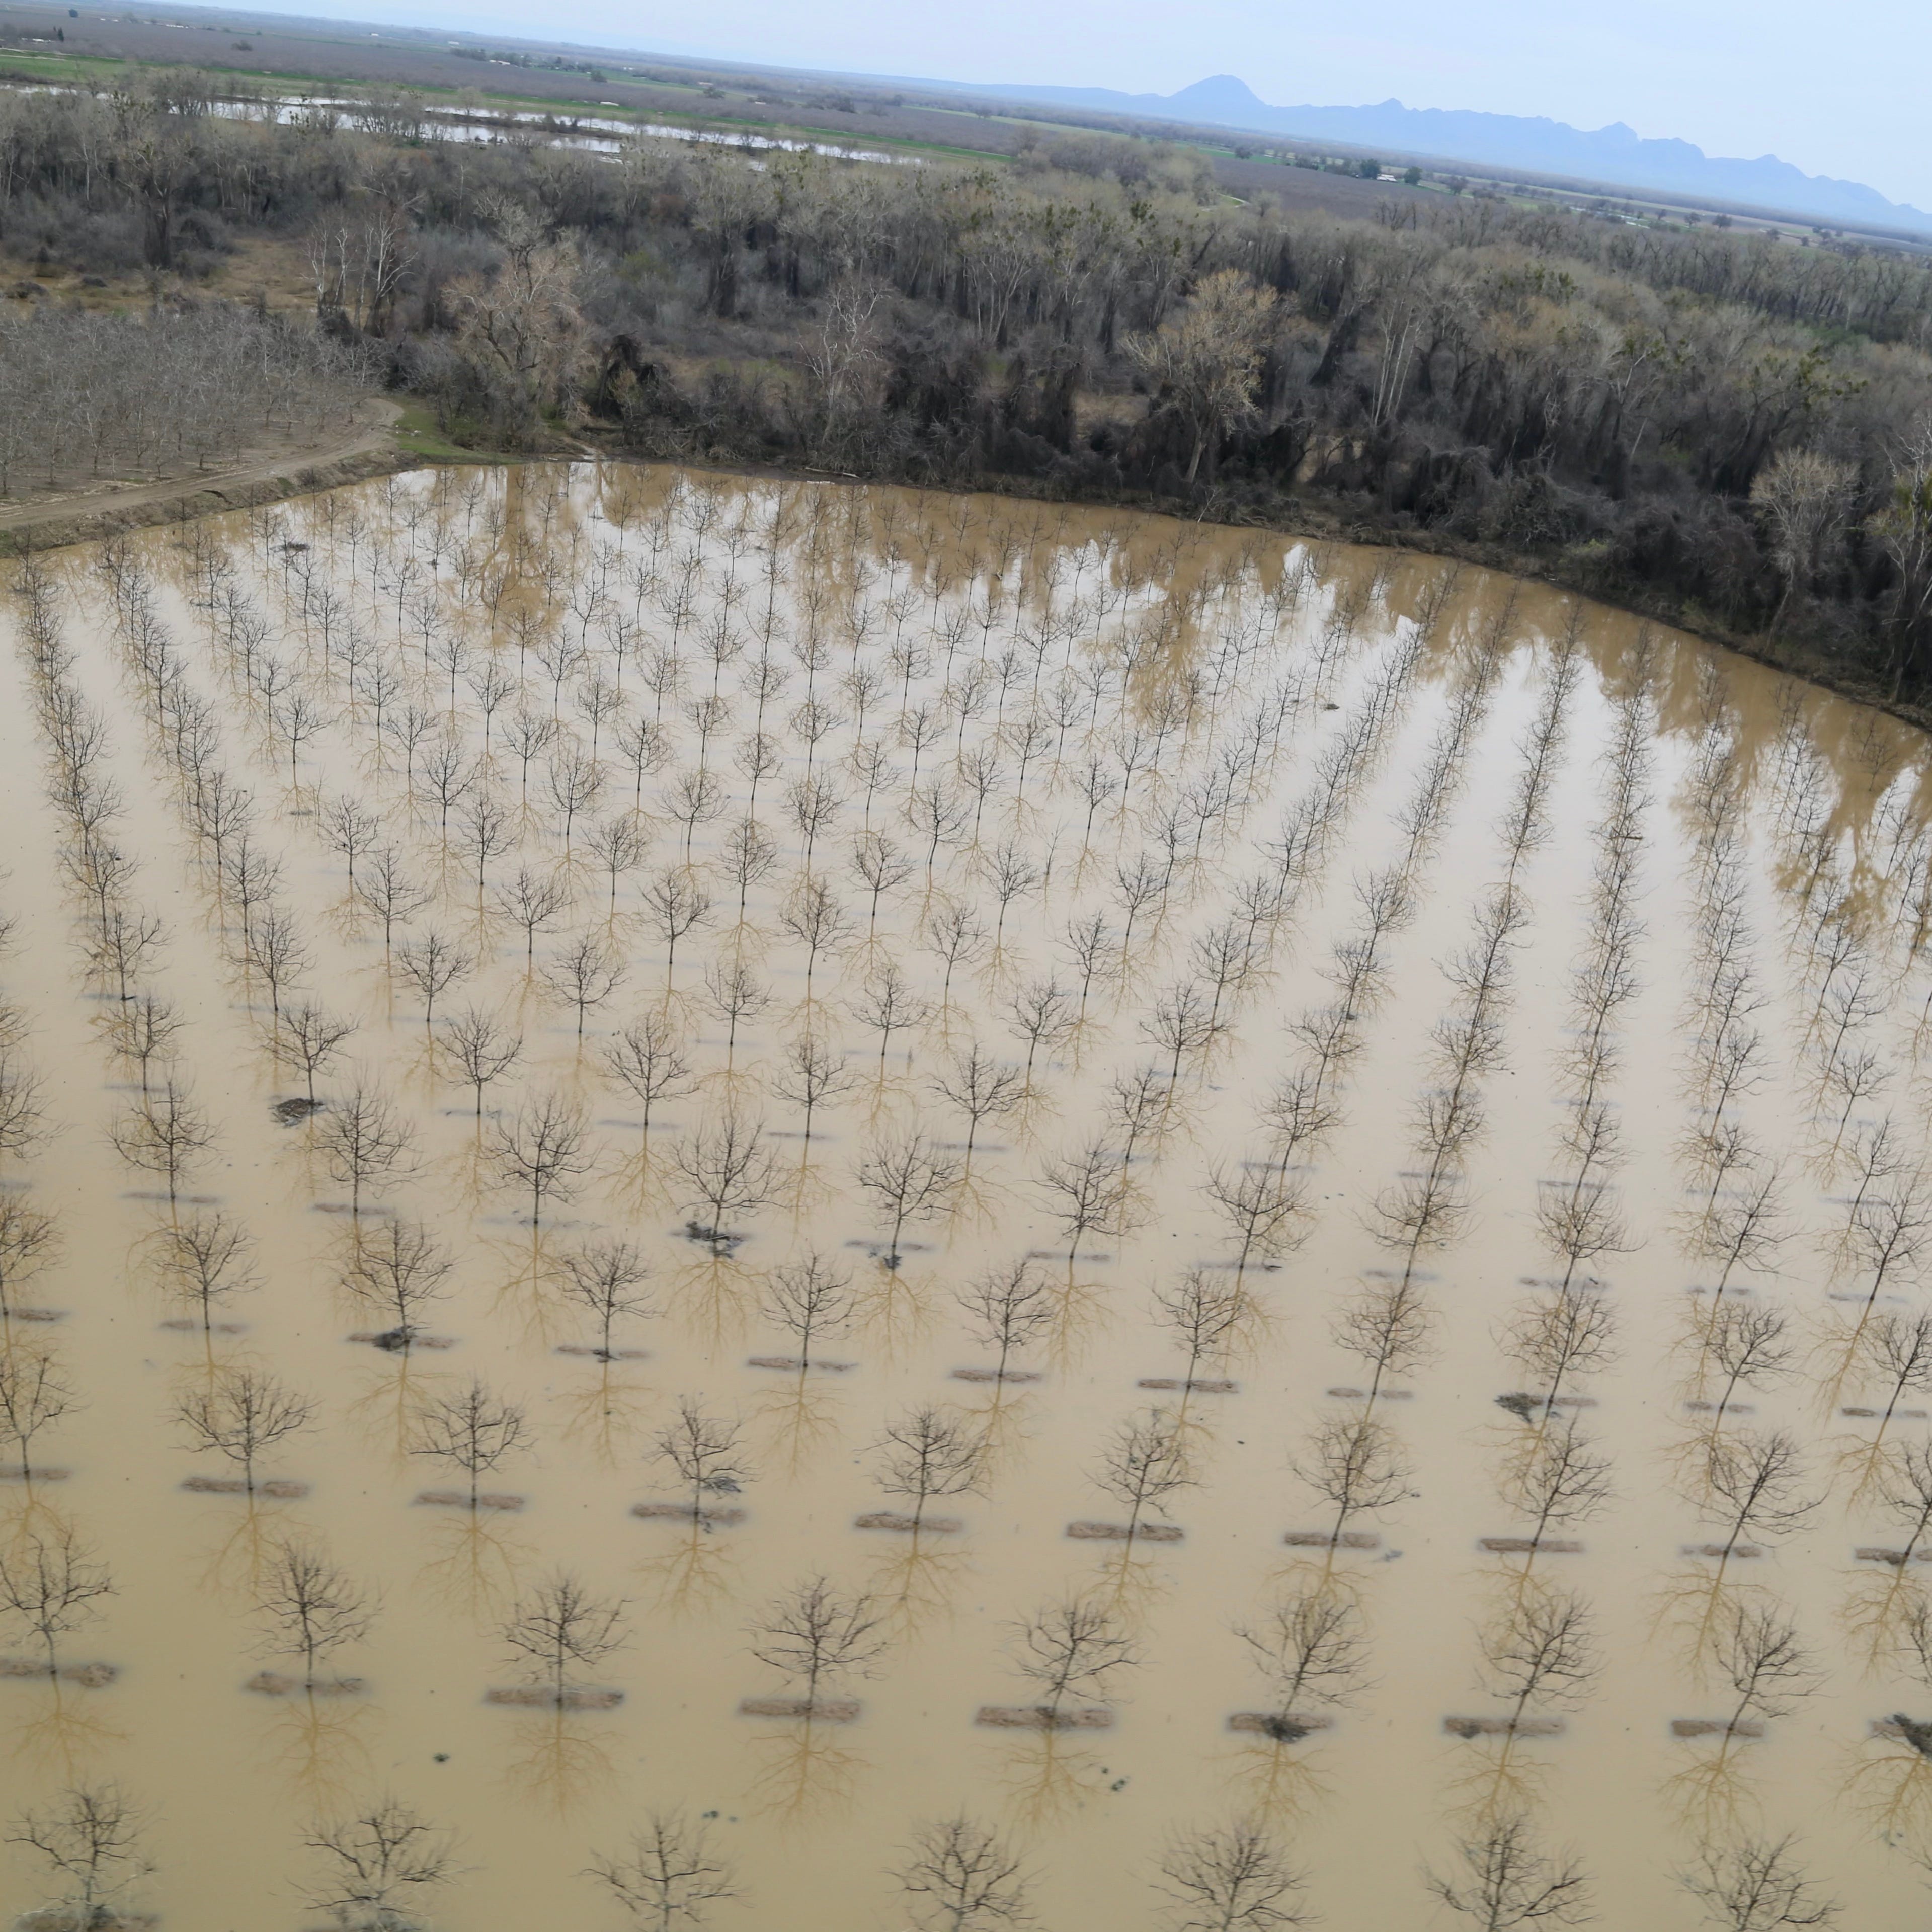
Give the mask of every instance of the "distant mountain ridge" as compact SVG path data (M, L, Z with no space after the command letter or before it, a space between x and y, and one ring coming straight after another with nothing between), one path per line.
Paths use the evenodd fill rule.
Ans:
M1859 183L1808 174L1771 154L1750 160L1712 157L1683 140L1642 138L1621 122L1588 132L1551 119L1472 111L1408 108L1396 99L1360 106L1275 106L1262 100L1238 76L1217 74L1167 95L1060 86L980 86L972 92L1100 111L1220 126L1296 139L1555 175L1808 215L1820 220L1932 232L1932 215Z

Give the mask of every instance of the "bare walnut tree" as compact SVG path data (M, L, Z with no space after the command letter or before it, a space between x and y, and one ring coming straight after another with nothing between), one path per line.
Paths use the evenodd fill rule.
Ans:
M682 1814L652 1812L622 1854L595 1856L586 1875L595 1879L628 1911L634 1923L650 1932L694 1932L709 1920L711 1905L740 1896L730 1860L712 1850L709 1829L704 1822L690 1823Z
M1253 1341L1261 1312L1238 1280L1221 1280L1201 1268L1186 1270L1175 1283L1154 1291L1157 1319L1178 1337L1187 1354L1186 1380L1191 1384L1204 1364L1222 1366Z
M6 1832L5 1842L24 1847L38 1861L57 1891L44 1897L41 1908L19 1922L61 1928L112 1928L127 1922L119 1913L134 1888L156 1868L140 1848L142 1816L117 1785L82 1785L63 1791L52 1803L17 1814Z
M832 1688L847 1677L870 1676L872 1666L888 1647L883 1611L869 1594L842 1595L822 1575L802 1580L787 1594L773 1600L750 1630L752 1655L802 1688L804 1714L810 1715L822 1690Z
M650 1296L639 1292L651 1271L637 1245L624 1240L596 1240L562 1257L556 1264L555 1279L565 1298L590 1312L598 1325L598 1358L608 1362L616 1359L612 1337L614 1324L620 1318L644 1317L655 1312Z
M11 1322L22 1311L15 1294L56 1258L61 1250L61 1238L52 1216L34 1206L22 1192L0 1192L0 1322Z
M836 1268L814 1250L801 1261L776 1268L770 1278L760 1311L796 1338L800 1367L812 1367L814 1340L838 1334L848 1328L856 1310L850 1274Z
M734 1241L733 1222L756 1213L771 1200L778 1185L775 1160L766 1142L763 1120L749 1121L729 1108L722 1114L676 1143L673 1162L692 1190L687 1202L698 1207L705 1218L691 1223L692 1235L722 1249Z
M963 1815L916 1826L907 1858L892 1872L918 1932L977 1932L994 1926L1024 1927L1035 1923L1028 1905L1028 1882L1023 1859L1010 1849L997 1832Z
M1346 1593L1310 1588L1297 1592L1275 1604L1258 1627L1235 1628L1271 1690L1276 1706L1263 1726L1277 1742L1292 1744L1308 1733L1310 1713L1320 1707L1344 1705L1360 1685L1368 1647L1361 1610Z
M318 1820L309 1826L304 1843L318 1855L319 1876L300 1888L307 1903L329 1916L341 1932L426 1932L427 1920L422 1916L432 1894L455 1877L452 1834L430 1824L414 1808L391 1796L353 1816Z
M1274 1835L1255 1822L1238 1822L1222 1828L1205 1828L1176 1836L1160 1859L1156 1888L1172 1900L1168 1921L1174 1932L1259 1932L1310 1922L1312 1916L1292 1903L1306 1882Z
M264 1631L260 1648L269 1656L291 1656L300 1660L306 1682L315 1688L318 1665L331 1652L362 1640L375 1620L374 1600L320 1549L310 1543L284 1539L276 1543L257 1586L256 1609Z
M46 1530L30 1527L0 1546L0 1612L14 1619L44 1652L46 1674L52 1678L59 1672L61 1642L99 1616L98 1600L115 1592L106 1567L93 1561L70 1527L57 1522Z
M652 1011L604 1046L602 1058L610 1075L638 1100L643 1108L642 1130L649 1135L652 1108L660 1100L682 1096L696 1088L682 1034L662 1011Z
M1157 1406L1119 1425L1090 1480L1130 1512L1126 1528L1130 1546L1147 1514L1163 1515L1166 1498L1196 1482L1190 1467L1184 1432L1178 1416Z
M741 1445L741 1427L734 1420L704 1414L700 1399L686 1396L680 1399L677 1417L656 1437L654 1457L672 1466L691 1496L691 1513L694 1523L704 1521L706 1498L738 1494L752 1475L752 1466Z
M488 1014L472 1005L443 1020L441 1042L458 1069L463 1082L472 1087L476 1093L476 1118L481 1123L485 1088L508 1071L523 1054L524 1036L495 1016Z
M1570 1925L1588 1922L1590 1880L1575 1858L1566 1854L1553 1856L1538 1849L1526 1816L1514 1812L1492 1820L1474 1837L1460 1840L1456 1848L1460 1869L1452 1878L1426 1870L1424 1880L1430 1891L1453 1911L1471 1921L1482 1932L1514 1932L1514 1928L1532 1924Z
M410 1451L449 1463L466 1477L468 1507L473 1515L481 1508L480 1480L530 1441L524 1412L515 1405L496 1399L479 1379L473 1378L467 1388L450 1394L429 1396L417 1408L413 1419Z
M564 1708L578 1673L592 1670L626 1642L623 1600L598 1597L568 1571L558 1570L517 1602L500 1631L504 1644L543 1682L556 1708Z
M939 1144L920 1132L890 1131L875 1136L856 1174L860 1186L878 1200L881 1217L890 1223L884 1260L887 1268L896 1270L902 1259L898 1244L907 1224L932 1218L944 1212L960 1178L962 1167Z
M241 1468L244 1492L251 1500L256 1494L256 1464L264 1452L307 1426L313 1418L315 1405L265 1371L247 1366L219 1370L208 1385L194 1390L178 1404L176 1413L194 1447L223 1454Z
M572 1197L576 1184L592 1167L592 1158L586 1144L590 1122L583 1104L556 1088L526 1102L509 1121L497 1123L490 1152L505 1182L528 1193L533 1227L541 1227L545 1202L568 1202Z
M34 1474L31 1448L34 1438L76 1406L74 1392L55 1356L44 1348L16 1344L0 1352L0 1433L18 1446L20 1476L30 1482Z
M442 1295L452 1264L424 1225L395 1216L383 1220L375 1233L359 1237L344 1275L344 1285L352 1295L392 1324L377 1340L386 1347L403 1351L421 1334L420 1321L429 1306Z
M352 1089L323 1113L316 1144L328 1172L338 1184L350 1187L352 1214L359 1220L364 1195L382 1183L407 1171L414 1145L414 1130L380 1090L366 1078L358 1078Z
M1058 1316L1058 1303L1050 1280L1028 1259L1024 1258L980 1276L957 1297L976 1340L998 1355L993 1376L996 1383L1003 1384L1008 1378L1010 1358L1016 1352L1022 1353L1051 1330Z
M1708 1844L1700 1847L1695 1863L1678 1874L1678 1883L1704 1905L1707 1921L1730 1932L1778 1932L1778 1928L1826 1926L1837 1921L1841 1909L1837 1901L1822 1895L1793 1856L1794 1838L1789 1834L1774 1840L1751 1837L1727 1846Z
M1138 1663L1130 1640L1118 1629L1108 1611L1097 1604L1073 1600L1047 1606L1016 1625L1013 1654L1018 1672L1038 1687L1043 1699L1039 1709L1050 1727L1058 1722L1067 1697L1079 1689L1102 1695L1113 1673Z
M187 1086L170 1076L122 1108L110 1126L110 1138L123 1159L165 1180L170 1208L178 1205L180 1186L218 1138L213 1124L195 1102Z
M926 1505L933 1498L979 1492L984 1472L986 1443L983 1434L964 1418L928 1405L886 1422L879 1444L880 1468L874 1480L886 1494L910 1498L913 1508L909 1525L916 1534L922 1524Z

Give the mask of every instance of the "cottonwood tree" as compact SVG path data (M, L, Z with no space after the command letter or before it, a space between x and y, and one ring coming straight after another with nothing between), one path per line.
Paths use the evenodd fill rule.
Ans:
M709 1921L711 1906L740 1896L732 1861L712 1849L709 1828L703 1820L693 1824L681 1814L652 1811L621 1854L594 1854L587 1873L648 1932L695 1932Z
M1156 1888L1172 1900L1168 1922L1176 1932L1267 1932L1270 1928L1309 1923L1313 1916L1292 1902L1306 1885L1306 1877L1290 1861L1279 1840L1258 1823L1246 1821L1176 1834L1159 1858Z
M599 1596L568 1571L559 1570L518 1600L500 1633L505 1644L545 1685L555 1706L562 1708L579 1674L592 1670L628 1642L624 1600Z
M768 1606L759 1621L748 1627L753 1657L802 1688L804 1714L812 1715L822 1689L832 1688L850 1676L866 1677L889 1646L884 1610L870 1594L843 1595L822 1575L806 1578Z
M1765 525L1784 590L1768 626L1767 637L1774 637L1793 594L1808 589L1824 569L1850 513L1853 490L1858 480L1856 468L1813 450L1787 448L1778 451L1758 473L1751 486L1750 502Z
M990 1926L1024 1927L1034 1922L1030 1906L1030 1881L1023 1858L1012 1851L998 1832L964 1815L916 1826L904 1860L891 1870L919 1932L978 1932Z
M306 1684L316 1688L317 1666L330 1652L362 1640L374 1623L376 1601L316 1544L292 1539L278 1539L257 1574L255 1606L263 1632L260 1647L264 1654L298 1658Z
M516 1404L497 1398L478 1378L472 1377L467 1387L453 1392L428 1394L419 1400L411 1418L410 1450L451 1465L467 1478L469 1508L473 1516L481 1508L480 1481L531 1441L525 1412Z
M587 1310L598 1323L599 1338L598 1358L608 1362L616 1359L612 1337L614 1324L622 1318L644 1317L655 1312L650 1296L638 1292L652 1271L640 1250L633 1242L599 1238L557 1258L553 1276L566 1298Z
M1067 1698L1079 1690L1102 1696L1114 1674L1139 1662L1130 1639L1118 1628L1109 1610L1095 1601L1073 1600L1046 1606L1015 1625L1012 1652L1018 1673L1038 1688L1043 1700L1039 1708L1049 1728L1057 1724Z
M68 1787L50 1804L16 1814L4 1833L5 1842L22 1846L38 1860L58 1891L22 1922L76 1928L110 1927L140 1922L122 1916L134 1888L157 1868L141 1847L144 1817L118 1785L108 1784Z
M742 1426L734 1419L706 1414L700 1397L680 1396L676 1417L654 1438L653 1457L671 1467L691 1496L691 1516L694 1524L704 1522L706 1498L738 1494L752 1474L752 1464L742 1445Z
M175 1412L193 1448L224 1455L242 1469L244 1492L252 1502L256 1494L256 1462L265 1453L310 1424L316 1406L263 1370L247 1366L219 1370L207 1386L194 1390L179 1400Z
M986 1446L984 1433L963 1418L927 1405L886 1422L875 1449L880 1461L874 1480L884 1493L911 1500L910 1526L916 1535L922 1526L926 1505L933 1498L979 1492L984 1478Z
M302 1898L316 1910L328 1913L344 1932L424 1932L423 1912L431 1895L456 1877L453 1834L431 1825L412 1805L387 1796L356 1814L315 1820L308 1828L304 1843L317 1855L318 1876L299 1886Z

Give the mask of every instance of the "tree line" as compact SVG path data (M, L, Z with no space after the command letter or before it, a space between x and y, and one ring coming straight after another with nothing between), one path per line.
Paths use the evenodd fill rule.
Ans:
M0 235L13 252L75 270L142 267L193 281L246 235L268 232L303 244L324 332L380 352L389 382L431 398L448 434L495 446L538 444L563 424L648 455L796 463L930 484L1003 484L1064 496L1156 498L1229 519L1285 521L1312 502L1358 526L1490 548L1584 590L1780 643L1865 685L1912 698L1932 676L1932 267L1906 253L1706 229L1641 228L1475 195L1354 223L1232 202L1179 153L1150 167L1147 142L1048 145L1017 169L848 161L639 139L611 156L530 140L484 146L384 130L381 118L320 112L286 124L219 115L210 82L154 74L108 93L0 97Z

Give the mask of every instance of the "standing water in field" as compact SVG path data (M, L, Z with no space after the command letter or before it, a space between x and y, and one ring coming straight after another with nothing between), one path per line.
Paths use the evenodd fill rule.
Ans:
M415 476L8 566L0 975L0 1736L14 1807L0 1902L53 1924L854 1927L1504 1924L1735 1924L1748 1893L1903 1924L1932 1868L1932 1312L1925 1088L1932 840L1918 734L1630 618L1435 561L986 499L566 466Z

